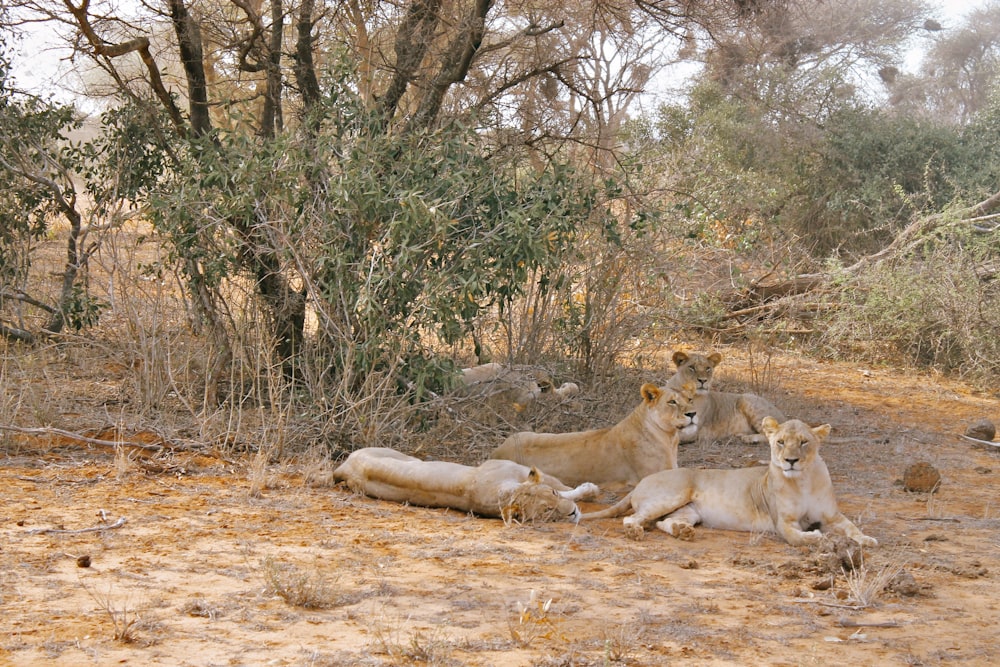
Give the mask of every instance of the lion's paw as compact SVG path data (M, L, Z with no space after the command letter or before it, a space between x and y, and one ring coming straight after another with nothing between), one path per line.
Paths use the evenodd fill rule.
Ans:
M687 523L679 523L674 526L672 534L675 538L686 541L693 541L695 536L695 531L693 526Z
M624 519L623 524L626 537L635 540L642 540L644 536L644 528L639 522L629 521L629 518Z
M664 519L656 524L659 529L678 539L686 541L693 541L695 536L694 527L689 522L670 519Z
M597 498L601 492L599 487L595 484L590 482L586 482L578 486L575 490L577 492L577 496L580 500Z
M789 540L790 543L802 545L813 545L821 543L826 539L822 532L818 530L814 530L810 531L804 531L799 533L795 541Z
M858 543L863 546L870 547L877 547L878 543L877 539L866 535L862 535L854 540Z

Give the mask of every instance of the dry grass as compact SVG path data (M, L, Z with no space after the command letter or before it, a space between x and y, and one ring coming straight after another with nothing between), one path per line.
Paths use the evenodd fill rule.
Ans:
M337 606L341 597L336 585L336 581L330 581L318 567L307 571L295 564L280 562L269 556L263 559L260 564L261 573L269 592L276 595L293 607L308 609L327 609Z
M112 626L112 638L116 641L128 644L137 641L137 631L141 623L141 619L138 612L132 604L129 595L121 600L116 600L110 587L106 591L102 592L83 584L83 587L109 619Z
M867 608L874 605L888 585L903 571L904 563L900 557L894 557L881 566L871 565L867 559L861 566L848 571L842 570L845 579L850 601L860 607Z

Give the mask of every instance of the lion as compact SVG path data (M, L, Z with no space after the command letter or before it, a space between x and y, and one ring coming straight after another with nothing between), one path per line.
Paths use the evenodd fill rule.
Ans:
M767 439L760 427L762 418L769 415L780 421L787 419L782 412L765 398L751 393L737 393L714 391L710 389L715 368L723 357L718 351L706 354L675 351L672 358L678 370L668 383L668 387L690 382L696 383L697 394L694 400L694 409L698 415L697 423L685 428L680 434L680 442L689 443L700 439L709 441L731 436L737 436L746 443L766 443Z
M761 424L772 448L769 466L727 470L707 469L682 469L662 471L644 478L631 493L614 505L604 510L582 515L583 520L620 516L630 510L634 512L623 520L626 535L638 540L644 535L644 526L652 522L661 530L679 539L692 539L694 526L700 523L709 528L757 532L775 532L791 545L813 544L823 540L823 532L842 534L863 546L877 546L877 539L866 535L839 511L827 466L818 453L819 445L831 433L829 424L813 427L794 419L780 424L773 417L766 417Z
M597 484L622 483L632 487L645 476L661 470L677 467L678 432L696 420L691 404L695 391L694 383L687 383L678 388L661 387L646 382L640 389L642 401L627 417L612 427L586 431L554 434L550 433L520 432L510 435L491 455L490 459L507 459L526 465L532 465L558 478L568 485L592 482Z
M523 367L515 368L492 362L462 369L460 379L462 386L456 390L456 395L469 396L479 396L501 404L509 404L518 412L524 411L544 394L551 394L561 399L569 398L579 393L579 386L572 382L565 382L556 387L546 372Z
M601 492L595 484L584 484L571 488L552 476L510 461L487 461L476 467L441 461L425 461L389 448L370 447L354 451L332 474L335 481L345 481L352 490L380 499L428 507L447 507L486 517L499 517L509 524L513 521L578 521L581 512L574 501L594 498Z

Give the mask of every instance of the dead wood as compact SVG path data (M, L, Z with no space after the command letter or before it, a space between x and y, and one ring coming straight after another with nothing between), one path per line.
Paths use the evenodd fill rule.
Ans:
M72 535L109 530L120 528L126 524L127 520L125 517L120 517L117 521L112 524L102 525L87 528L71 530L72 529L52 528L42 528L29 530L27 533L32 535L37 534L53 534Z
M799 312L815 312L836 307L837 305L815 300L829 287L835 275L830 272L804 273L781 279L772 279L774 271L769 271L746 287L722 299L730 310L720 318L720 322L736 320L743 323L774 318L792 310ZM839 278L852 278L885 260L903 255L921 243L927 233L944 225L967 226L978 232L987 233L995 231L1000 225L983 225L993 223L1000 214L993 213L1000 207L1000 191L978 203L954 213L937 213L916 219L897 234L889 244L877 252L863 257L836 273ZM990 280L998 274L998 266L986 263L976 271L981 280Z
M113 441L97 439L56 428L47 427L29 428L6 425L0 425L0 431L7 431L31 435L57 435L86 443L100 446L113 447L125 446L148 451L159 452L168 447L164 445L154 445L123 440L119 441Z

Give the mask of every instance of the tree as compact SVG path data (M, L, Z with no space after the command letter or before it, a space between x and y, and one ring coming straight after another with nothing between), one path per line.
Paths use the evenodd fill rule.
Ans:
M565 7L513 2L412 0L402 4L354 1L343 3L168 0L138 7L133 17L93 0L18 0L20 12L73 27L75 55L93 62L120 98L155 107L144 112L157 132L149 136L163 156L163 177L149 173L148 201L155 221L181 262L197 312L218 342L220 373L228 358L223 280L249 278L265 311L277 355L292 373L303 346L306 303L331 315L327 339L365 350L363 369L378 366L375 330L434 325L447 341L468 328L476 312L511 299L530 272L542 269L574 237L566 226L593 224L603 230L609 205L588 193L602 191L572 175L570 145L588 146L588 162L606 172L613 137L627 107L657 65L648 41L679 33L716 3L636 3L623 0L601 0ZM296 234L316 234L325 253L306 262L295 246ZM429 235L394 259L384 249L419 232ZM768 3L741 1L729 5L732 14L749 14ZM578 206L558 224L566 206L555 198L576 192ZM412 275L398 270L404 255ZM342 374L351 364L330 362ZM192 201L177 201L178 191L192 196ZM382 320L364 322L376 310ZM394 359L398 349L378 353Z
M87 175L93 167L91 148L67 146L65 133L80 126L73 108L16 92L0 42L0 192L0 278L0 335L30 343L40 336L60 333L68 323L77 330L97 320L100 303L87 295L86 282L80 279L89 257L100 244L91 235L102 230L88 214L78 195L76 179ZM33 245L53 229L56 220L61 218L65 223L66 260L62 267L59 290L53 300L28 288L33 267ZM24 308L43 313L41 320L26 314ZM95 199L96 206L106 206L107 200Z
M967 124L988 105L990 92L996 87L1000 68L1000 3L994 1L970 12L961 26L942 26L936 22L927 27L927 38L931 43L917 74L893 77L887 82L893 107L902 113L926 115L940 122L956 124Z

